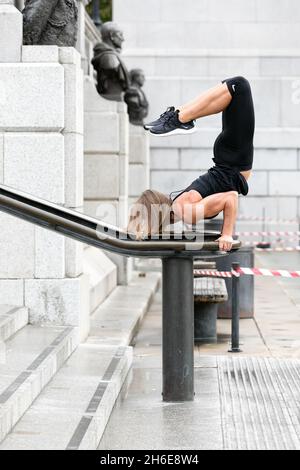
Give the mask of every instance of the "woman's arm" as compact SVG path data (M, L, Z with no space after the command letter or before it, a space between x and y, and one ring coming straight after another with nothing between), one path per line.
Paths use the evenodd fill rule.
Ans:
M200 194L195 191L191 191L183 194L173 203L173 210L177 218L189 224L195 224L201 220L214 216L223 211L224 213L224 220L222 234L218 240L219 242L220 250L231 251L233 240L232 236L237 215L238 205L238 192L233 191L215 194L203 199L201 198Z

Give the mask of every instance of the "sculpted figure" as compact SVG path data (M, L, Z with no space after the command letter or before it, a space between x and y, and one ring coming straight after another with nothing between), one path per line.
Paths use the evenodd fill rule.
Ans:
M94 49L94 57L92 61L92 64L97 73L97 89L100 95L110 100L118 101L122 101L124 93L128 88L130 84L130 79L128 71L120 56L124 39L123 33L117 24L113 22L107 22L102 25L101 32L103 42L96 45Z
M139 69L134 69L130 71L130 76L131 84L128 90L126 91L124 99L128 106L128 110L130 122L135 125L142 126L144 125L144 118L147 117L149 109L149 104L145 94L142 88L145 82L145 76L143 70Z
M77 39L78 19L78 11L77 0L27 0L23 12L23 43L26 45L56 45L62 47L75 47Z

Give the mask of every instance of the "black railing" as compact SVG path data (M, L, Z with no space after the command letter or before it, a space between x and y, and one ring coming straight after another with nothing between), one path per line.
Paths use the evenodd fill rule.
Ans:
M0 185L0 210L18 218L57 232L63 235L99 248L126 256L141 257L161 257L163 266L163 324L162 328L163 344L163 401L190 401L194 399L194 335L193 276L193 260L213 256L223 256L226 254L219 251L218 242L213 241L220 235L215 232L206 232L202 234L203 242L189 241L185 239L177 240L172 237L166 240L158 240L139 241L134 239L117 227L113 227L93 218L5 186ZM239 249L242 244L238 241L234 241L234 249ZM238 336L233 343L233 349L237 347Z

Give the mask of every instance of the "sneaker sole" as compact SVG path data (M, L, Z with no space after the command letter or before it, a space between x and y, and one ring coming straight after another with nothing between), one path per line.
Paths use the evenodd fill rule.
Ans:
M177 129L168 133L162 134L156 134L152 132L151 133L151 128L150 131L151 135L155 136L156 137L167 137L173 135L178 135L193 134L199 131L195 128L189 130Z

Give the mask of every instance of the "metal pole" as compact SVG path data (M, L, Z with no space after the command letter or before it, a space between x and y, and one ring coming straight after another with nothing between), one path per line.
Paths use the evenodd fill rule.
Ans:
M162 330L163 376L163 401L168 402L194 401L194 311L193 288L193 258L163 258L163 321Z
M98 29L101 29L102 23L100 12L100 0L93 0L92 7L92 18L95 25Z
M240 319L240 302L239 295L240 277L233 275L232 278L232 329L231 348L229 352L236 353L241 352L240 345L239 325ZM238 271L241 265L235 261L232 265L232 271Z

